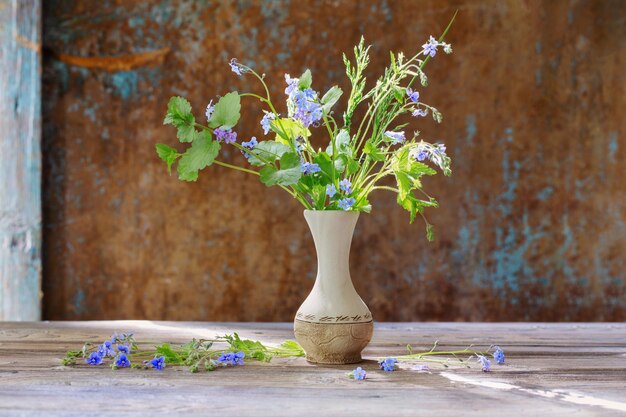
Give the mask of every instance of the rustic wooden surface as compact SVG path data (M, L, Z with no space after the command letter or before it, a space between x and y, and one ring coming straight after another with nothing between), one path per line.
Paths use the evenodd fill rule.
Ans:
M373 45L370 79L378 75L388 60L388 50L415 52L429 35L438 35L457 8L460 13L448 37L454 48L452 56L439 55L425 67L431 81L420 96L445 114L441 127L427 118L411 125L426 139L444 141L453 159L453 177L424 180L425 189L439 199L441 207L428 213L438 235L436 243L427 244L422 224L408 225L408 216L388 193L373 194L373 214L360 216L353 245L352 268L355 285L377 320L520 321L626 321L626 170L626 90L626 2L618 0L422 0L281 0L195 1L51 0L44 2L44 319L97 319L132 318L231 321L289 321L312 286L316 268L312 244L300 207L279 189L267 189L255 178L214 166L202 173L198 183L184 184L169 176L154 152L155 142L176 143L173 129L161 125L168 97L175 94L188 95L200 120L208 100L236 88L241 91L259 88L251 78L237 78L226 63L233 56L267 74L274 97L283 98L283 73L298 75L308 66L313 72L313 86L322 91L334 84L347 87L340 53L349 51L363 33ZM237 130L241 139L262 135L254 102L244 102L244 117ZM238 151L223 156L227 162L245 163ZM323 130L313 129L315 141L324 141Z
M38 320L41 316L41 177L42 173L41 152L41 0L0 0L0 320Z
M377 323L373 341L365 352L366 361L362 365L369 373L366 381L351 381L344 375L355 366L314 366L299 358L275 359L269 364L247 362L244 367L221 369L211 373L192 374L181 368L167 368L162 372L143 370L119 370L83 365L71 368L60 366L60 359L68 349L80 349L84 341L101 342L115 332L134 332L138 340L183 343L195 337L211 337L237 331L243 337L274 343L293 338L291 323L219 323L135 321L0 323L0 416L58 415L69 416L115 415L290 416L535 416L626 416L626 324L465 323ZM469 345L484 346L497 343L506 350L506 363L487 374L476 369L432 367L430 374L404 368L392 373L377 372L376 357L401 354L409 342L417 350L428 350L436 339L442 349L461 349Z

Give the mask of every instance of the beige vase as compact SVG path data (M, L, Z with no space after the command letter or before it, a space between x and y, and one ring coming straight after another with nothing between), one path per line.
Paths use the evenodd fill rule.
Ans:
M294 320L294 330L296 339L305 350L307 360L314 363L331 364L348 364L362 361L361 352L367 345L371 339L373 331L373 323L371 313L354 288L349 271L349 255L353 232L359 216L358 212L304 210L304 215L313 236L318 260L318 268L316 280L311 292L299 309Z

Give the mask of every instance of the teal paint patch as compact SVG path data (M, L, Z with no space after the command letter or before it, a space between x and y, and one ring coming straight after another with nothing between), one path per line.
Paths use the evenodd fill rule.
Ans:
M470 144L472 143L477 131L475 115L471 114L466 117L466 141L469 145Z
M542 43L540 41L536 41L535 44L535 51L538 55L539 54L542 52Z
M614 132L611 132L609 136L608 155L609 159L611 162L615 162L615 157L618 150L619 149L617 132L613 131Z
M542 201L546 201L551 198L554 192L554 191L553 187L548 186L543 189L537 194L537 198Z
M122 72L117 72L111 75L111 79L114 89L114 93L120 96L125 102L138 91L139 76L136 71L120 71Z
M73 298L73 304L75 312L79 315L83 313L84 313L84 302L86 297L84 292L82 289L78 289L75 294Z
M540 68L537 68L535 71L535 82L537 86L541 85L542 83L542 72Z

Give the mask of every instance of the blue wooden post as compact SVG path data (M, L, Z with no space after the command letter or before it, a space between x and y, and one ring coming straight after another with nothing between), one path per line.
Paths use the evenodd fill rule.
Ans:
M41 0L0 0L0 320L39 320L41 316L41 154L40 148L41 124L40 112L41 78Z

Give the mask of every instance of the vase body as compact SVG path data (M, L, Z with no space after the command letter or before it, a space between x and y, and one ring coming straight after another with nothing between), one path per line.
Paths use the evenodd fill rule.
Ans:
M304 210L304 215L313 236L318 260L318 268L315 283L311 292L299 309L294 320L294 331L296 339L306 352L307 360L314 363L335 364L355 363L362 361L361 352L369 342L373 333L373 323L371 313L354 288L349 271L349 255L353 232L359 216L358 212Z

